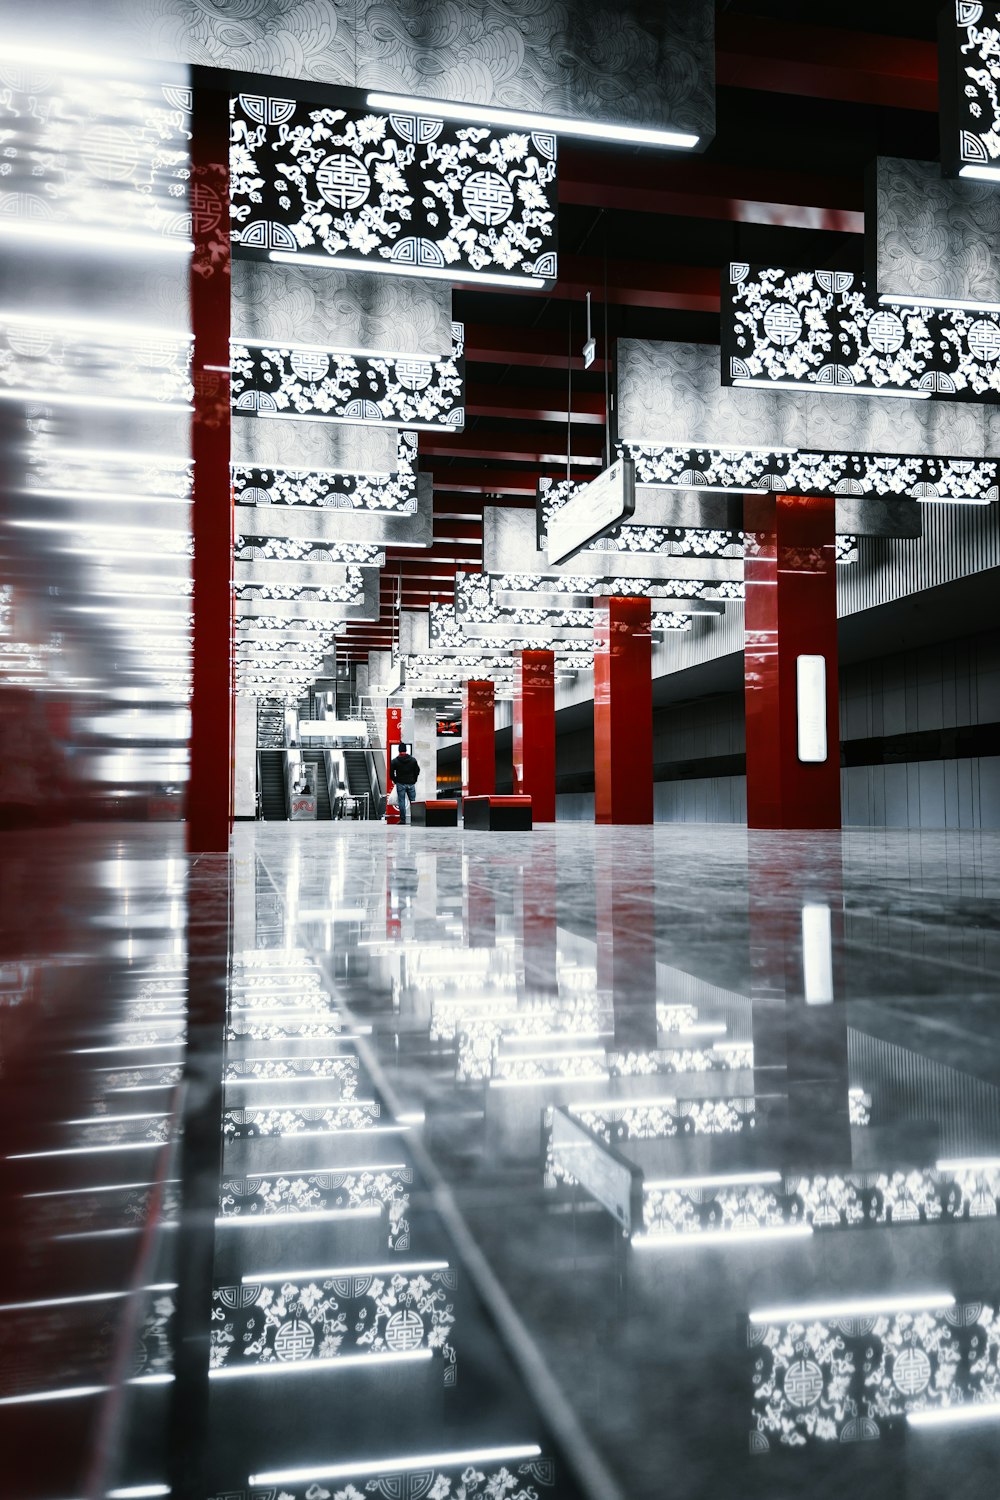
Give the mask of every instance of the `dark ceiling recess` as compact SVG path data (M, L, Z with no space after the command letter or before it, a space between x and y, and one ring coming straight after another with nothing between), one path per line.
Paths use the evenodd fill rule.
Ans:
M732 258L764 265L863 271L864 175L876 154L931 160L939 157L936 36L940 0L889 0L837 5L838 28L804 24L802 0L719 0L717 20L718 130L713 144L700 155L561 141L559 169L559 281L551 291L455 291L452 315L466 325L467 423L462 434L420 433L420 466L434 475L434 546L426 553L387 548L380 621L347 627L338 642L339 653L363 660L369 650L391 648L398 589L404 610L452 599L455 571L482 571L481 520L484 505L532 507L539 476L566 477L567 369L571 361L573 476L585 481L599 468L604 444L605 298L609 349L619 336L719 343L719 274ZM586 292L591 291L599 358L585 373L582 358Z

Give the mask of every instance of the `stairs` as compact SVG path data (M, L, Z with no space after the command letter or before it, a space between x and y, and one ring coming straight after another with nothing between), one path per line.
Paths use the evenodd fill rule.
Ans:
M259 753L259 768L262 816L264 820L282 821L287 819L286 790L286 757L283 750L263 749Z
M323 751L319 750L303 750L302 756L303 762L315 765L316 772L317 820L332 820L332 809L331 805Z
M367 767L366 752L362 750L345 750L345 769L348 792L353 796L369 795L369 817L372 813L370 793L371 789Z

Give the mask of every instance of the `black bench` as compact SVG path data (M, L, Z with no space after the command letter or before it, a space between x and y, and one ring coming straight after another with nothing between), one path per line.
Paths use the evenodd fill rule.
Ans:
M456 799L431 799L424 801L416 801L411 804L410 810L412 824L421 826L458 827L458 803Z
M512 795L480 795L465 798L463 802L463 819L466 828L500 831L530 831L532 827L532 800L530 796Z

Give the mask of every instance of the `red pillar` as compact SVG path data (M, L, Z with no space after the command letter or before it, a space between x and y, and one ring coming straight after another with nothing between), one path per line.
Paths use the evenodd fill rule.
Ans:
M229 337L230 333L229 118L227 89L197 86L193 96L190 192L193 250L190 280L194 385L192 526L194 550L192 612L193 634L190 772L187 803L187 842L190 852L227 851L232 824L233 753L233 612L232 587L233 511L230 477L230 426Z
M755 828L837 828L841 827L835 533L834 497L810 498L779 496L744 500L746 543L745 672L748 827Z
M385 774L386 796L386 822L397 822L399 815L397 803L390 800L394 787L390 772L391 762L399 752L402 733L402 707L387 705L386 716L386 740L385 751L386 757Z
M494 683L487 680L470 680L465 683L463 693L462 736L462 797L495 793Z
M649 599L616 597L599 601L595 614L594 706L595 776L595 822L599 824L650 824L653 820L652 688L651 669L651 609Z
M555 658L552 650L527 650L514 653L513 776L515 794L532 796L533 822L554 822L556 817L555 790Z

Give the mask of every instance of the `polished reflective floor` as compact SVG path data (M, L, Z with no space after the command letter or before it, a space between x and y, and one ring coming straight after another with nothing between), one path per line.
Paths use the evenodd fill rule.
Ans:
M6 847L4 1025L5 1282L0 1437L31 1444L17 1496L175 1495L248 1500L465 1500L575 1496L883 1497L996 1496L1000 1449L1000 836L919 833L763 834L709 827L597 828L574 824L503 834L338 823L238 826L232 859L184 860L174 833L26 835Z

